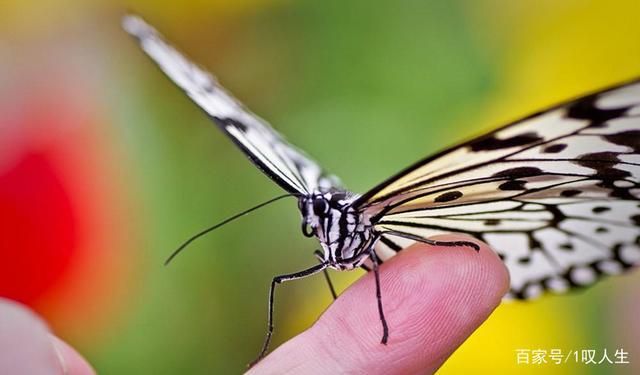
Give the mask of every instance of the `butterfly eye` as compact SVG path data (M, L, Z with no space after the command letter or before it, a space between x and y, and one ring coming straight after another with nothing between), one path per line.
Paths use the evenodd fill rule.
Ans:
M326 200L322 199L318 199L313 202L313 210L316 215L320 216L325 215L327 214L329 210L329 206Z

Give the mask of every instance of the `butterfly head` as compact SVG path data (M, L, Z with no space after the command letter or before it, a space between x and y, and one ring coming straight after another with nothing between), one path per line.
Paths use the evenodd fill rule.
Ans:
M359 256L361 251L370 238L370 233L361 214L351 204L357 197L350 193L339 191L331 191L329 192L318 192L300 199L299 207L303 217L302 224L302 233L308 237L317 236L324 251L324 260L329 262L330 266L341 269L352 268L353 258Z
M346 192L316 192L314 194L300 198L298 204L303 217L302 226L302 231L304 235L308 237L317 236L319 237L323 235L323 229L327 227L328 222L332 221L335 217L339 217L341 213L348 205Z

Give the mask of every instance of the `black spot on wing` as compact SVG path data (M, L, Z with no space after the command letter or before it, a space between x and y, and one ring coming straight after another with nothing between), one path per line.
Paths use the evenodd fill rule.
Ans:
M630 130L628 131L606 135L603 136L607 141L618 145L630 147L634 153L640 153L640 130Z
M564 243L559 245L559 249L566 250L564 251L569 251L573 250L573 245L570 243Z
M635 215L630 217L631 221L633 222L635 226L640 226L640 215Z
M610 207L602 206L597 206L592 208L592 212L597 214L606 212L611 210L611 208Z
M600 152L596 153L592 153L580 155L575 162L577 164L586 167L595 169L608 167L612 167L619 162L617 153L609 152Z
M598 127L607 121L622 116L629 108L602 109L595 106L594 103L597 96L592 95L584 98L573 103L568 107L567 117L580 120L589 120L590 122L589 126L594 127Z
M574 162L579 165L585 167L596 170L595 176L599 178L611 180L616 179L622 179L631 175L629 171L614 168L617 163L619 163L618 154L611 152L600 152L596 153L592 153L580 155Z
M543 148L542 152L545 153L558 153L564 150L567 146L567 144L557 143L559 144L555 144L547 146L548 147Z
M607 180L621 180L632 175L629 171L612 168L604 168L600 169L597 169L596 177ZM628 189L616 189L619 190L625 190L628 194Z
M496 226L500 224L501 220L499 219L488 219L483 223L487 226Z
M613 178L609 178L603 177L601 182L597 183L596 186L608 189L610 189L609 197L619 198L626 200L638 200L635 196L630 193L628 188L621 188L615 185L616 177L615 179L615 175ZM621 171L622 173L627 172L625 171Z
M530 132L504 139L499 139L492 135L491 136L482 138L474 142L469 145L472 151L490 151L514 147L528 145L543 140L543 139L533 132Z
M525 185L527 181L521 180L512 180L501 184L498 188L501 190L506 191L513 191L513 190L517 191L526 190Z
M535 176L543 174L542 170L536 167L518 167L516 168L507 169L496 173L491 177L507 177L514 178L528 177Z
M458 199L463 196L463 193L459 191L449 191L451 192L447 192L440 195L434 199L434 202L447 202L452 201Z
M609 230L605 227L597 227L595 230L596 233L607 233Z
M518 261L518 263L522 264L526 264L530 263L531 259L530 257L522 257L524 258L520 258L516 261Z
M565 190L560 193L561 196L566 197L573 197L578 195L582 193L581 191L573 189L568 189L570 190Z

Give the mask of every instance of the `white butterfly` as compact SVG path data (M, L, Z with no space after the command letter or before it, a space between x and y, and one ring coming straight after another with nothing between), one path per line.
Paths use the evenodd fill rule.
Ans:
M220 86L216 80L165 42L157 31L136 16L126 16L123 28L138 39L142 48L178 86L186 92L242 150L257 167L298 200L303 219L303 234L318 237L323 251L315 253L321 263L298 273L274 277L271 285L268 334L259 358L266 353L273 328L273 292L278 283L303 277L331 268L345 270L361 266L375 271L379 311L383 329L382 343L387 342L388 332L380 297L378 265L415 241L436 245L478 247L474 242L435 242L428 237L449 231L466 233L486 242L499 254L510 271L511 287L508 297L523 299L539 296L543 291L564 292L572 287L590 285L601 275L618 274L640 263L640 81L635 81L582 97L537 113L473 140L448 149L414 164L362 195L346 191L312 159L289 143L266 123L250 112Z

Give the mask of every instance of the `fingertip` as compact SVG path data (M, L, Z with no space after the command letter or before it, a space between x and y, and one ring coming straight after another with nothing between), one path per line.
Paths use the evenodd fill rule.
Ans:
M0 298L0 374L44 374L87 375L95 373L89 364L74 350L60 340L52 336L45 322L36 314L26 306L11 300Z
M265 359L268 368L290 369L313 372L313 368L335 373L352 369L385 373L423 373L435 371L453 352L496 308L509 287L509 277L505 266L496 254L484 243L468 236L455 234L435 237L439 241L471 241L479 245L479 251L467 246L446 247L417 244L404 250L380 267L382 301L390 332L387 345L381 344L382 328L378 313L373 274L369 272L345 291L323 315L313 327L286 343Z
M91 365L74 349L65 342L57 337L50 334L50 338L52 342L63 369L63 373L66 375L93 375L95 372Z
M37 374L59 372L60 368L59 362L48 339L48 326L31 310L22 304L0 297L0 374Z
M431 237L439 241L448 241L469 242L474 244L478 247L473 249L482 257L480 265L486 266L487 276L491 277L492 287L490 291L495 292L495 296L499 297L499 301L506 294L510 286L510 275L504 263L497 253L486 243L468 235L462 234L448 234ZM415 244L416 248L428 251L431 247L425 244ZM438 248L439 251L446 252L447 248ZM473 257L468 257L468 261L473 261ZM461 253L460 255L465 256L470 254Z

